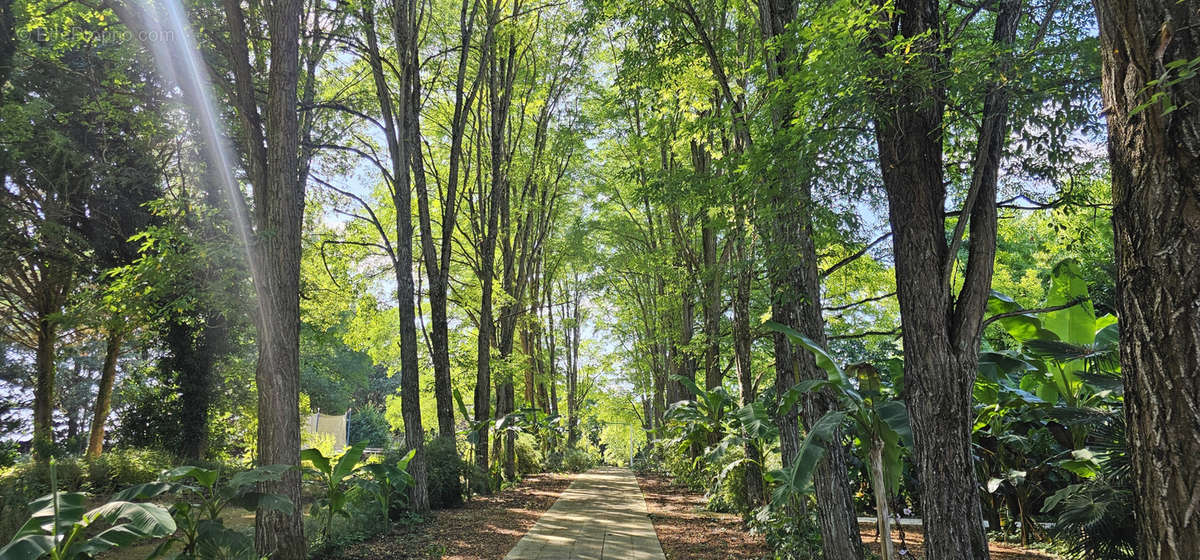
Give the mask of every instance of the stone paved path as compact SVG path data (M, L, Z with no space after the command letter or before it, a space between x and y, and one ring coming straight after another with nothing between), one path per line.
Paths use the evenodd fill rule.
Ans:
M652 523L648 517L646 503L634 475L627 469L599 468L580 475L508 555L504 560L666 560Z

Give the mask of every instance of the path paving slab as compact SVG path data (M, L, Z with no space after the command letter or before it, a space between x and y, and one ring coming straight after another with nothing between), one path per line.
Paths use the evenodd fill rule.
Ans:
M635 477L629 469L611 468L598 468L579 475L573 483L539 519L535 525L507 556L504 560L666 560L647 510L645 500Z

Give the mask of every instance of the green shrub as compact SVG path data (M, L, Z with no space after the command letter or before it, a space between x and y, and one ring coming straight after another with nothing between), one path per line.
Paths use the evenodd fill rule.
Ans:
M796 515L785 508L769 505L759 508L753 516L749 518L749 527L755 532L761 534L777 560L813 560L822 558L819 527L814 516L816 509L810 505L807 509L807 515Z
M381 448L388 447L392 439L390 426L383 410L377 406L368 404L362 408L351 411L348 423L348 441L358 442L364 440L368 442L368 447Z
M714 478L713 483L706 496L708 500L708 509L719 512L745 514L758 505L752 504L746 499L746 466L744 462L726 470L727 465L742 459L744 455L740 449L732 449L725 454L719 464L710 465L713 470L720 468L719 473L725 475Z
M85 462L87 488L94 494L109 494L129 486L146 483L155 480L161 472L174 465L174 458L164 451L145 449L115 449L104 453L96 459Z
M542 455L537 445L537 441L532 434L524 433L520 433L516 439L515 449L516 455L516 466L518 475L522 476L543 471Z
M463 489L461 479L464 472L464 464L456 449L454 440L447 438L436 438L426 445L427 475L429 498L431 507L437 509L456 507L461 506L463 499Z
M488 472L482 469L476 463L464 463L464 467L465 477L469 485L469 490L471 494L486 494L491 492L495 487L493 483L494 477Z
M595 458L584 450L575 448L567 450L563 456L563 466L566 471L577 473L586 471L593 467L595 463Z

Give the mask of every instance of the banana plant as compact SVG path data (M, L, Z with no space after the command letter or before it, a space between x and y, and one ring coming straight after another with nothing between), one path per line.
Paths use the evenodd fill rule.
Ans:
M705 449L709 443L711 435L724 432L724 424L735 403L734 399L722 386L707 391L698 387L694 380L677 375L672 378L683 385L696 396L695 400L687 400L679 401L671 405L664 414L664 419L681 427L680 435L670 440L668 444L676 447L682 452L686 453L688 449L695 448ZM697 462L702 458L696 457Z
M368 443L365 439L349 447L335 463L318 449L312 448L301 451L300 456L301 461L308 461L312 466L305 470L318 479L325 490L325 495L313 501L310 512L322 521L322 536L326 541L330 537L333 518L338 515L349 518L349 513L346 507L347 501L362 488L348 485L348 480L361 469L358 464Z
M0 560L33 560L46 557L56 560L86 559L109 550L129 546L144 540L164 537L176 532L176 525L169 512L159 505L115 499L90 510L85 508L87 494L76 492L59 492L55 463L50 460L51 493L31 502L30 507L33 513L8 544L0 549ZM108 524L106 529L96 532L95 527Z
M363 482L362 486L374 497L381 510L381 520L390 521L392 508L395 497L408 498L404 491L414 483L414 479L407 471L408 465L415 455L415 449L410 451L395 464L375 463L365 465L362 469L370 474L370 479Z
M794 329L770 321L765 328L784 334L791 342L808 350L815 357L817 365L826 372L826 379L804 380L791 389L783 396L783 406L792 407L803 394L813 391L829 390L837 399L841 409L826 414L811 427L802 445L796 461L776 477L783 480L789 488L807 490L813 473L824 453L824 445L839 445L833 439L841 426L849 420L865 449L864 461L869 465L884 558L892 560L894 547L890 537L889 498L899 490L903 449L912 447L912 435L906 407L902 402L892 399L885 393L879 371L869 364L858 364L850 368L857 381L857 386L826 350Z
M1117 320L1112 315L1096 316L1087 287L1076 261L1067 258L1054 267L1044 309L1051 309L1040 315L1026 310L1009 296L993 291L988 303L989 313L997 317L998 324L1021 346L1020 358L1033 365L1034 369L1024 371L1019 386L1052 406L1061 400L1069 408L1083 408L1097 405L1119 389L1118 339Z
M179 558L222 558L255 559L253 538L224 527L220 514L231 504L253 512L259 508L290 514L295 506L286 495L257 492L258 483L280 480L284 473L293 468L287 465L269 465L235 473L222 485L220 471L193 466L182 466L164 471L157 481L132 486L114 495L116 499L132 500L147 499L169 494L178 497L169 510L178 528L178 532L158 547L157 554L162 555L177 543L183 546Z

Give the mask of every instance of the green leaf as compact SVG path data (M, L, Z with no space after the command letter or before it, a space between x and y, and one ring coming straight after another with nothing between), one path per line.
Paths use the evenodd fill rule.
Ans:
M128 501L149 499L163 494L174 493L183 488L188 488L188 486L182 484L170 482L151 482L132 486L112 495L112 499Z
M365 440L354 444L342 455L332 473L332 480L339 481L343 480L353 473L357 464L361 458L366 447L369 442Z
M55 546L52 537L44 534L37 535L25 535L14 539L0 550L0 560L34 560L47 554Z
M325 457L319 449L314 448L310 448L301 451L299 456L301 461L307 461L311 463L316 470L326 476L331 477L333 469L329 458Z
M893 400L889 400L875 407L875 412L885 426L897 435L904 446L909 449L913 448L912 433L909 418L906 407L903 402Z
M294 468L288 465L267 465L244 471L237 473L231 477L227 485L228 487L238 489L258 484L264 482L280 481L284 473ZM302 450L301 457L305 454Z
M88 512L85 518L94 519L101 519L110 524L116 525L119 520L125 520L124 525L141 534L150 537L159 537L171 534L176 531L176 524L168 510L156 504L120 501L113 501L102 505Z
M159 479L168 481L189 478L194 478L202 486L206 488L212 488L217 482L219 473L215 470L192 466L181 466L165 471Z
M1078 262L1073 259L1066 259L1054 267L1051 278L1051 285L1047 296L1046 305L1050 307L1065 305L1072 302L1082 300L1079 304L1063 309L1046 313L1042 322L1046 329L1055 333L1062 341L1078 345L1089 345L1093 343L1096 331L1096 319L1085 281L1080 270Z
M831 355L823 348L802 334L790 327L774 322L766 322L763 327L786 335L792 343L802 346L811 352L815 358L817 366L826 371L830 382L841 388L849 388L850 384L847 376L838 365Z
M396 467L398 470L406 472L409 464L414 457L416 450L412 449L402 458L397 462Z

